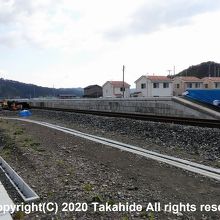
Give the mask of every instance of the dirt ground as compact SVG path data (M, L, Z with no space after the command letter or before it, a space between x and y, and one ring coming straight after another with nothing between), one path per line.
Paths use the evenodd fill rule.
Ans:
M168 219L172 220L177 219L220 219L220 211L212 211L200 212L200 205L206 204L210 205L219 204L220 193L219 182L161 163L99 144L77 137L37 125L28 123L5 120L1 120L0 123L2 148L0 154L22 177L36 192L41 197L38 203L49 202L57 202L61 208L64 203L74 203L79 202L88 204L89 209L85 212L62 212L61 210L56 214L48 212L45 215L41 212L35 212L25 216L24 219L117 219L125 220L130 219ZM144 209L141 211L127 212L99 211L95 212L92 206L92 202L105 203L113 205L118 203L141 204ZM146 206L150 203L161 203L162 208L165 204L181 204L196 205L196 211L180 211L176 214L162 211L158 212L150 211L145 212Z

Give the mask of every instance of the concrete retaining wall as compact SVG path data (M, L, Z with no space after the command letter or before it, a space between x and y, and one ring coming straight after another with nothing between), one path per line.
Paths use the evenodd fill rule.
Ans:
M32 100L30 104L33 106L38 107L61 108L71 109L88 110L102 111L121 112L138 113L142 113L152 115L158 115L171 116L184 117L205 118L210 119L214 118L210 115L205 113L176 102L170 97L154 97L152 98L135 98L121 99L115 98L117 99L109 98L105 99L101 98L97 99L70 99L62 100L58 99L54 100Z

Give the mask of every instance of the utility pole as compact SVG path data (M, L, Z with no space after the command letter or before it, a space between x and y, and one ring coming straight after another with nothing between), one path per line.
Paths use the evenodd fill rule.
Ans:
M175 78L175 75L176 69L174 64L173 74Z
M209 63L208 75L210 78L210 63Z
M34 99L36 95L35 94L35 86L34 89L34 97L33 97Z
M53 85L53 95L55 99L55 92L54 83Z
M125 88L124 83L124 78L125 66L123 64L123 89L122 87L123 91L123 99L124 97Z
M214 75L216 78L217 74L216 67L214 63Z
M172 70L167 70L169 74L169 76L171 76L170 73Z

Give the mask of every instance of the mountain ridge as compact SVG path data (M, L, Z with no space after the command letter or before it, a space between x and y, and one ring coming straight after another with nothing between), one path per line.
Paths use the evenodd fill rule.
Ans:
M3 98L29 98L48 97L52 97L57 96L61 94L69 94L74 95L80 97L83 95L83 89L79 87L80 88L57 88L59 89L54 88L44 87L32 84L29 84L13 80L6 79L0 78L0 97Z
M220 78L220 63L217 63L213 61L206 61L208 62L203 62L197 65L193 65L189 67L188 68L183 70L174 76L194 76L199 78L208 77L215 77L219 76Z

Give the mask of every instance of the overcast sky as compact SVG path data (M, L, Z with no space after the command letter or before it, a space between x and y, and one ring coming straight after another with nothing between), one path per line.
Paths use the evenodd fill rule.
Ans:
M168 69L173 70L174 64L178 72L190 66L206 61L220 62L220 33L219 29L220 13L220 0L112 0L0 0L0 77L43 86L56 87L83 87L93 84L103 85L107 80L122 80L122 66L125 65L125 80L134 87L134 81L143 74L168 75Z

